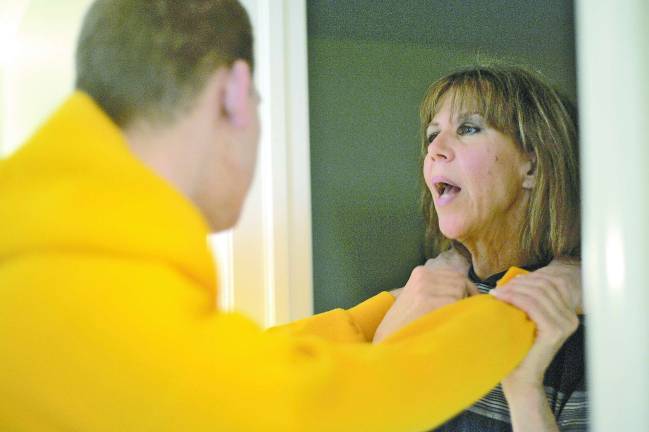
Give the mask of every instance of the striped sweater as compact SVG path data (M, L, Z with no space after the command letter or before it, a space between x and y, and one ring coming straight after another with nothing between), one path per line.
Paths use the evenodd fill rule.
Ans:
M545 392L551 409L562 432L588 431L588 400L585 382L584 316L580 316L580 325L573 335L566 341L549 366L544 377ZM508 406L500 384L475 404L448 422L433 431L437 432L504 432L512 430ZM502 277L504 272L492 276L484 280L480 280L472 268L469 273L469 278L474 282L481 293L487 293L495 287L496 281Z

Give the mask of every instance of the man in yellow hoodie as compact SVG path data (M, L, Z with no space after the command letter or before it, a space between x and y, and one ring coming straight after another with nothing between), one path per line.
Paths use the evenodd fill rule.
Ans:
M97 0L86 16L77 51L77 89L19 151L0 166L0 431L22 431L421 431L439 424L485 394L517 365L533 342L533 325L520 311L489 296L477 296L423 316L374 346L371 342L377 326L394 300L385 292L350 310L334 310L266 333L241 314L220 312L215 305L215 268L205 240L208 233L235 225L254 172L259 132L258 98L251 80L252 38L248 17L236 0Z

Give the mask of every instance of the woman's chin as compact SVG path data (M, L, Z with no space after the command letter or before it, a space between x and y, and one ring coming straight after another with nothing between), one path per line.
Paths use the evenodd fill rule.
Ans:
M447 239L452 240L459 240L461 237L464 230L462 226L456 223L443 223L440 221L439 227L440 231Z

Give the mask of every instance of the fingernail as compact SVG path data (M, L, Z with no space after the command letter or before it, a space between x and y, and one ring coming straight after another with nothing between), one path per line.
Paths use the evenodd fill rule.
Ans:
M493 289L489 291L489 294L494 296L495 297L499 297L500 292L496 289Z

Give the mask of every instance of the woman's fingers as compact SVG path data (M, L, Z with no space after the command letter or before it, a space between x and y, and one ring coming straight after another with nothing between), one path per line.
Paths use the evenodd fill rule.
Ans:
M533 296L526 292L530 287L520 286L507 289L497 289L492 292L497 298L510 304L524 311L537 325L539 331L550 326L552 321L558 321L551 310L551 306L545 305L543 301L538 298L539 296Z
M576 313L566 301L557 288L545 278L531 277L524 275L515 278L503 287L492 290L494 296L524 311L536 325L537 329L535 342L527 356L519 366L503 382L504 388L519 383L535 383L542 385L544 373L556 354L564 343L577 328L579 323Z
M583 310L582 299L581 266L578 260L566 258L559 258L552 261L549 265L534 272L532 274L545 277L558 289L566 299L577 311Z
M579 323L576 313L576 303L575 299L581 288L580 284L575 284L575 276L579 277L574 268L558 265L551 268L547 267L531 273L515 277L503 286L491 291L496 297L524 311L536 325L537 329L535 342L524 360L502 383L505 390L519 387L520 383L534 383L542 386L545 371L560 348L578 327Z
M543 278L530 277L526 275L515 279L504 287L494 290L493 294L498 298L515 306L526 312L530 318L536 323L540 338L554 345L563 343L576 329L578 325L578 320L574 311L556 287Z
M574 304L571 303L569 294L568 294L551 278L544 275L539 275L534 273L530 273L515 278L508 284L501 288L506 290L519 289L536 292L540 291L544 293L544 295L550 298L555 306L555 308L570 310L574 311Z

